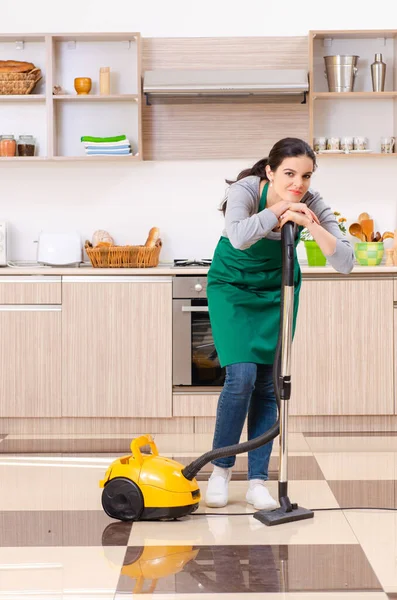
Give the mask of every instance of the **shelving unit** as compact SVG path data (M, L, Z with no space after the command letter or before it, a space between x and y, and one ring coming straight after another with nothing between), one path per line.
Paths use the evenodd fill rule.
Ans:
M309 136L313 146L315 137L326 137L363 136L368 139L368 147L374 152L358 154L317 154L320 160L332 158L346 159L375 157L380 158L394 158L397 154L395 146L393 155L380 153L380 137L396 137L397 127L397 31L393 30L347 30L345 31L309 31L309 65L310 93L308 98L309 106ZM337 54L358 55L358 70L355 82L354 91L345 93L329 92L325 72L324 56ZM373 92L370 66L374 60L375 53L381 53L386 66L385 92Z
M0 59L25 60L33 63L42 70L43 77L31 95L0 96L0 134L32 134L36 139L36 156L0 158L0 162L40 161L73 161L102 162L110 161L128 162L142 160L141 57L141 37L139 33L106 33L44 34L40 35L20 34L0 35ZM120 135L125 134L130 141L133 154L129 156L87 156L80 140L83 135L102 137ZM102 66L110 66L110 95L99 95L99 71ZM88 95L77 95L74 89L74 77L91 77L92 89ZM54 85L60 85L64 93L57 95L52 94Z

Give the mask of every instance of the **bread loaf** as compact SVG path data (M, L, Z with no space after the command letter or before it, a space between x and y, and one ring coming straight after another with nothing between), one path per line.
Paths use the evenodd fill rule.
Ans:
M155 247L157 241L158 241L160 233L158 228L156 227L152 227L149 232L148 237L145 243L145 247L147 247L151 248Z
M4 60L0 60L0 72L7 73L19 73L28 72L36 68L33 63L20 61Z
M99 243L100 242L106 242L110 244L108 245L114 245L114 241L112 237L107 231L103 230L98 230L94 232L92 239L92 244L95 248Z

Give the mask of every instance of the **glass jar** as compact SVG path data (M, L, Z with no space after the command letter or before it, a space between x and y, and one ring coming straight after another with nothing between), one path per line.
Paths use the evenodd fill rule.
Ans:
M16 143L14 135L0 135L0 157L11 157L16 156Z
M17 142L18 156L35 156L35 138L31 135L20 135Z

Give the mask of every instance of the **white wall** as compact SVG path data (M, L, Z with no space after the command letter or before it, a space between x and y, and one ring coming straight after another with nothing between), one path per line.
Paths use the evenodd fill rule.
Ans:
M119 243L143 243L150 226L160 226L164 243L162 261L178 257L210 257L222 228L222 218L217 208L225 190L224 178L234 178L249 160L149 162L129 166L112 162L98 169L93 165L76 164L54 165L50 164L0 165L1 190L0 219L7 219L11 225L11 258L32 261L35 257L34 241L40 229L57 230L72 227L80 231L83 239L90 237L96 228L107 228ZM125 0L83 0L69 0L61 11L59 3L48 0L2 0L2 32L140 31L144 37L189 36L245 36L306 35L310 29L386 29L397 26L397 2L390 9L385 1L376 11L373 3L333 1L332 9L317 1L270 3L263 0L247 0L243 3L220 0L202 0L198 3L155 0L149 2ZM397 187L395 183L396 164L394 159L367 158L348 160L329 159L322 161L312 183L334 209L338 209L351 221L364 210L372 214L380 231L397 227Z

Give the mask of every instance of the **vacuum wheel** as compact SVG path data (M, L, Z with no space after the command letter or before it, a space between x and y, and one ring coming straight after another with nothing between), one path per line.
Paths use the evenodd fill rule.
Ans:
M144 503L142 493L137 484L128 478L118 477L109 481L105 486L102 495L102 505L104 510L109 517L123 521L138 521L143 511Z

